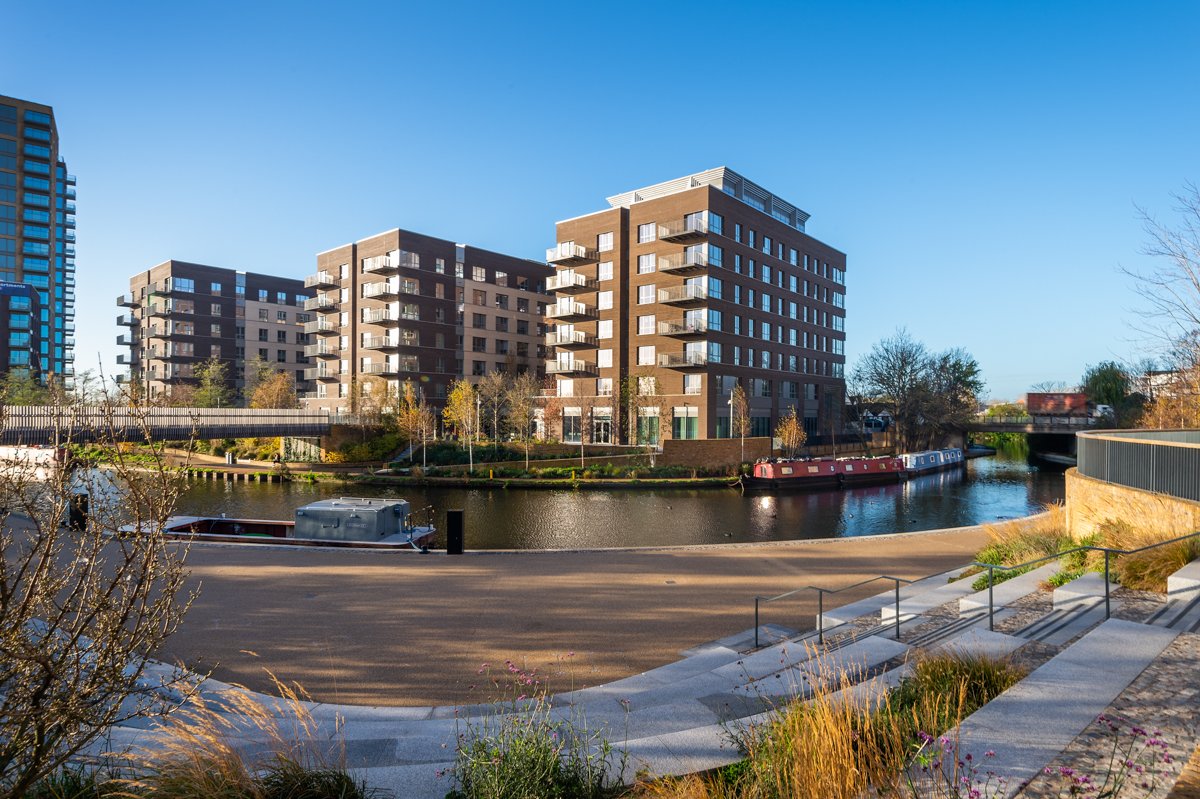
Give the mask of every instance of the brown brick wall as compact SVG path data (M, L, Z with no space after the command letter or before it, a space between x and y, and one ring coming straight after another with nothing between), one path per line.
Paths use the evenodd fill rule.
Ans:
M742 454L741 438L728 439L666 440L663 444L663 452L658 461L661 465L682 466L691 466L699 468L714 467L737 464ZM745 439L745 461L751 462L771 455L772 439L767 437Z

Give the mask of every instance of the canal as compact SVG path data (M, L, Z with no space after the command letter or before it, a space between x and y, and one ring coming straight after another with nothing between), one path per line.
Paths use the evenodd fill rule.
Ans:
M468 549L561 549L754 542L861 536L962 526L1025 516L1063 498L1064 480L1062 472L1041 471L1027 464L1023 454L1017 452L969 461L967 469L924 476L895 485L773 496L743 496L736 490L546 490L386 487L297 482L281 484L194 482L180 499L177 513L291 520L295 509L314 500L341 495L396 497L410 500L414 509L433 506L438 529L444 530L446 509L464 509Z

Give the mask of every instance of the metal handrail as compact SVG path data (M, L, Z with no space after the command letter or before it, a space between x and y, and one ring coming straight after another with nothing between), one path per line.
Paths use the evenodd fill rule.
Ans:
M1116 555L1130 555L1197 537L1200 537L1200 531L1182 536L1133 549L1123 549L1086 545L1069 549L1011 566L974 562L969 565L987 569L988 573L988 602L989 630L994 630L994 572L998 570L1007 572L1028 567L1051 560L1055 560L1070 554L1085 551L1104 552L1105 612L1105 620L1111 618L1110 577L1111 556Z
M837 589L831 589L815 586L807 586L789 591L775 596L767 597L759 595L755 595L755 648L759 648L759 627L760 605L776 601L809 590L814 590L818 592L818 642L823 645L823 600L825 594L835 594L880 580L892 580L895 585L896 627L897 639L899 635L899 588L901 583L910 584L915 581L887 575L880 575Z
M989 630L994 630L994 574L995 570L1006 571L1021 569L1081 551L1097 551L1105 553L1105 619L1110 618L1111 609L1110 590L1110 568L1112 555L1130 555L1200 536L1200 530L1189 534L1133 549L1123 549L1086 545L1065 550L1012 566L974 562L968 565L988 569L988 602ZM897 640L899 640L900 616L900 600L899 591L901 583L911 584L943 573L939 572L912 580L886 575L880 575L837 589L830 589L814 586L805 586L773 596L755 595L755 648L760 647L760 606L786 598L808 590L818 591L818 642L823 644L823 600L825 594L836 594L880 580L889 580L895 583L895 620Z

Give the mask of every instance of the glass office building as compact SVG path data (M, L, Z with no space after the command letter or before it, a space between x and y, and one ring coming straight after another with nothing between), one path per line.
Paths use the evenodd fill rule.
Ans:
M0 373L17 368L30 369L44 379L59 378L68 386L73 385L74 367L75 241L76 182L61 154L53 110L50 106L0 95L0 289L0 314L4 315L0 330L6 330L0 349Z

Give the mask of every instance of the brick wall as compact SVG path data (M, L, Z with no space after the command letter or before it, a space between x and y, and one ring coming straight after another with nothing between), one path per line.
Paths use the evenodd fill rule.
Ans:
M660 465L706 467L716 467L737 464L742 454L741 439L716 439L682 440L668 439L663 442L663 454L658 460ZM771 455L772 439L767 437L745 438L745 461L751 462Z

